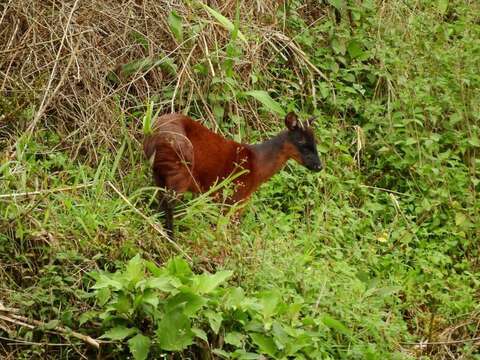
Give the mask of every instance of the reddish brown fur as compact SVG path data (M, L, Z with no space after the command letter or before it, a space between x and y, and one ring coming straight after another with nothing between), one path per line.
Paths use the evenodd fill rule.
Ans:
M254 146L239 143L226 139L186 116L179 114L168 114L158 118L153 135L147 137L144 143L144 152L149 159L154 155L152 164L155 180L158 186L165 187L180 193L188 191L195 193L205 192L217 181L226 178L235 172L245 169L249 171L235 180L236 188L230 200L236 202L247 198L264 182L280 169L290 157L300 161L300 156L294 146L285 142L280 149L271 149L267 146L263 149L256 150Z

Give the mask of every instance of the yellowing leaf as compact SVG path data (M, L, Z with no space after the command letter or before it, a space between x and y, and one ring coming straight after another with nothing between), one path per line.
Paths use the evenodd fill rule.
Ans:
M198 3L211 15L225 28L231 32L235 31L235 27L233 23L227 18L219 12L213 9L207 5L200 1ZM245 37L240 31L241 30L237 30L237 35L243 42L247 43L247 41Z
M377 241L384 243L388 241L388 234L385 232L377 236Z

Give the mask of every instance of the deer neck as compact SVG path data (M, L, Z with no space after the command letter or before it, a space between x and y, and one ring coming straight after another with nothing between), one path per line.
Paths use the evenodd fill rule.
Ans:
M258 144L250 145L254 155L255 172L258 182L261 184L269 179L284 167L290 156L288 152L288 135L286 130L276 136Z

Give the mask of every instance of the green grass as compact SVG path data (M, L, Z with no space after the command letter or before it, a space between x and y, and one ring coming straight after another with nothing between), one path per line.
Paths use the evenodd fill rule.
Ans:
M57 325L97 338L121 325L137 330L101 347L113 358L125 358L132 348L144 350L151 341L150 353L159 356L174 346L173 358L210 358L220 356L244 359L267 358L292 358L359 359L409 359L480 358L477 340L480 317L479 235L480 113L480 7L475 1L329 1L329 5L293 1L277 8L268 6L260 21L276 21L275 30L295 40L289 43L273 35L269 38L282 53L270 52L266 62L233 35L222 40L223 27L214 43L209 37L210 53L194 56L187 69L200 85L209 84L203 94L186 74L178 85L176 103L194 117L201 115L228 137L254 142L280 130L282 121L273 115L279 108L320 116L316 132L325 170L318 175L292 163L255 193L238 224L220 206L203 197L186 196L177 213L177 243L191 258L192 274L184 263L161 268L179 252L154 227L163 221L154 201L156 192L139 142L143 115L151 99L156 109L168 111L176 83L165 83L162 91L138 100L125 90L102 103L115 121L88 122L78 110L78 125L58 120L51 113L30 137L23 136L37 100L14 89L0 95L0 113L5 115L1 130L0 197L0 303L46 324L33 329L0 319L0 354L8 359L95 357L96 351L77 338L59 336ZM137 282L166 273L184 285L183 291L205 304L195 312L175 320L169 311L177 290L151 287L161 303L153 311L146 299L124 305L122 298L140 299ZM176 41L191 37L191 25L214 26L208 12L195 11L190 18L183 10L169 17ZM267 37L251 25L245 4L240 9L240 31L252 45ZM202 293L197 282L210 280L198 275L205 272L233 271L214 291ZM111 286L108 297L98 290L98 271L133 282L120 289ZM174 332L181 323L188 328L184 347L156 336L157 328ZM162 74L161 82L176 79L189 52L171 54L175 73ZM133 47L149 42L139 33L130 38ZM232 304L240 286L246 294L236 309ZM159 267L153 269L137 257L135 265L126 265L136 254ZM263 91L258 103L246 93L254 90ZM215 316L224 317L220 328L211 325ZM290 46L294 43L304 51L304 56ZM244 70L246 60L253 62L251 69ZM190 326L198 337L190 341ZM61 118L64 109L52 107ZM138 280L128 277L138 269ZM69 346L57 347L46 344L64 343ZM446 343L419 346L420 342ZM143 334L130 344L133 334ZM278 300L268 306L267 297ZM13 316L0 308L0 315ZM204 101L213 115L207 115Z

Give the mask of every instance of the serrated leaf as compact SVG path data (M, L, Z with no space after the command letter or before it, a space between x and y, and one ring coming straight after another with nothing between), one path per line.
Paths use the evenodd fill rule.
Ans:
M196 327L192 328L192 331L195 335L195 337L199 338L205 341L206 342L208 342L208 338L206 332L199 328L194 328Z
M100 274L99 279L96 283L96 284L92 286L92 289L99 289L112 287L115 290L120 290L123 288L123 284L119 281L115 280L104 274Z
M223 282L233 275L233 271L220 271L214 274L204 274L194 277L194 283L193 287L194 291L200 294L206 294L212 292L216 288Z
M98 304L101 306L105 305L110 298L111 296L111 292L109 288L102 288L98 290L95 293L98 300Z
M157 294L153 291L152 290L148 290L143 294L142 301L143 303L148 304L155 308L157 308L159 303L159 298Z
M79 318L79 325L81 326L92 319L98 316L98 312L94 311L87 311L83 313L82 313Z
M130 260L127 264L126 269L124 274L124 278L129 282L134 285L136 284L143 278L145 269L143 262L143 261L138 253L137 255Z
M118 298L112 305L114 309L123 314L128 314L134 311L133 310L132 304L130 299L127 295L122 293L118 297Z
M200 1L197 2L211 15L225 28L229 31L231 32L235 31L235 25L227 18L219 12L213 9L207 5ZM248 43L245 37L241 31L237 29L237 34L238 38L242 40L244 43Z
M124 326L117 326L104 333L100 338L105 338L113 340L122 340L138 332L138 328L128 328Z
M167 313L160 322L156 333L160 347L164 350L171 351L181 351L185 349L193 343L194 335L195 335L191 329L190 320L182 312L175 311L172 313Z
M244 337L244 335L238 332L230 332L226 334L224 339L225 343L233 345L239 348L243 347L242 346L242 342Z
M346 52L346 47L344 42L343 41L343 40L337 38L333 38L331 42L331 46L335 53L338 54L344 55Z
M352 59L354 59L361 56L364 53L362 44L359 41L355 40L351 40L348 44L347 49L348 53Z
M132 338L128 341L129 349L133 356L135 360L143 360L147 359L150 350L151 342L150 338L141 334L137 334L136 336Z
M215 334L218 334L221 324L223 320L223 317L221 313L216 313L210 310L209 310L205 312L205 316L206 316L208 321L211 328Z
M174 36L174 37L179 43L183 41L183 36L182 19L180 15L179 16L177 12L173 11L169 14L168 19L168 23L170 30Z
M258 346L259 350L263 353L271 356L274 357L277 350L277 349L273 340L273 339L264 335L255 333L251 333L250 336L251 337L253 342Z
M266 91L260 90L253 90L245 93L245 94L253 97L260 102L269 110L273 112L277 113L282 116L285 116L286 113L280 104L271 98L271 97Z
M324 315L321 319L321 320L326 326L339 332L349 336L351 335L351 331L341 322L327 315Z

